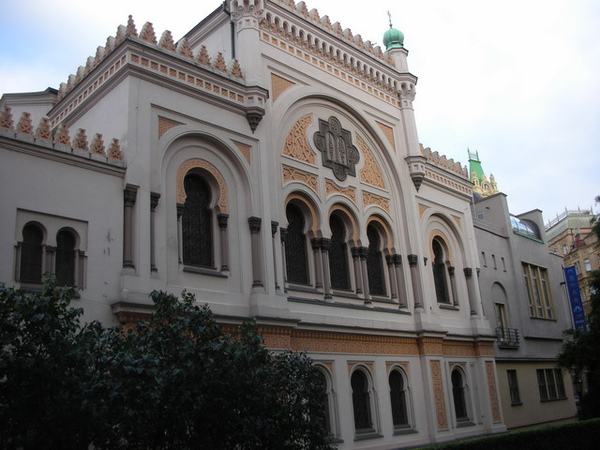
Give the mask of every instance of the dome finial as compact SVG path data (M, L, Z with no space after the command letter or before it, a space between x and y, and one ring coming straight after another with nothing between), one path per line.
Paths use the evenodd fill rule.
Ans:
M388 11L389 24L389 28L384 34L383 42L386 50L390 50L399 48L403 48L403 44L404 36L402 32L398 30L393 28L391 17L391 13Z
M389 25L390 29L393 28L393 27L391 19L391 14L389 10L388 9L387 13L389 20Z

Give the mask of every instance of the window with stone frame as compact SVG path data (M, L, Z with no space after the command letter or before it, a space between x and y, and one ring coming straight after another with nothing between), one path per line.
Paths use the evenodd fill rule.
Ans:
M549 401L566 399L566 394L561 369L537 369L536 371L540 396L540 401Z
M333 214L330 218L330 228L332 233L331 238L331 244L329 252L329 258L331 286L333 289L350 290L350 277L348 263L348 250L346 240L346 227L341 218Z
M405 374L400 369L396 368L390 372L389 377L390 398L393 424L395 428L404 428L409 426L408 408L407 401L407 386Z
M186 175L184 179L184 186L186 197L183 207L181 222L182 236L182 242L183 264L186 265L210 268L214 268L213 249L213 238L212 211L210 207L212 195L210 186L206 180L200 175L196 173Z
M451 303L447 270L446 264L447 256L441 242L438 238L434 238L432 244L434 258L432 266L436 296L438 303Z
M307 242L307 238L305 232L305 220L304 215L298 206L291 203L286 207L286 215L288 222L285 238L285 251L286 273L287 281L293 283L308 284L309 280Z
M554 308L547 270L545 268L526 263L522 263L523 274L528 302L529 310L531 318L554 319L555 317Z
M452 390L454 405L454 411L457 422L464 422L470 420L468 412L464 374L460 368L456 368L452 370L451 376Z
M369 285L369 292L373 295L386 296L386 291L383 253L381 249L381 239L379 231L370 223L367 228L367 236L369 243L367 255L367 269Z
M57 284L63 286L74 286L76 283L76 271L77 249L76 251L77 240L73 231L66 229L61 229L57 235L57 243L55 259L55 271Z
M18 281L25 283L37 284L41 284L42 278L44 251L44 232L39 224L33 223L28 223L22 230L23 240L18 245L20 259L20 263Z
M355 430L357 434L374 432L372 405L370 382L368 377L364 370L360 369L356 369L352 374L351 378L352 398L353 411Z

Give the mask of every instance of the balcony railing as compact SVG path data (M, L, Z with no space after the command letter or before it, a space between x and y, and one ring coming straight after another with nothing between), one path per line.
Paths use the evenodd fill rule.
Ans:
M496 327L496 331L497 343L499 348L514 349L518 348L520 343L519 330L515 328Z

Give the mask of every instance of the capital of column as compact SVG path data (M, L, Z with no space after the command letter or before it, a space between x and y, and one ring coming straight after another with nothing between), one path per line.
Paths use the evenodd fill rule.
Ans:
M278 227L279 223L275 221L271 221L271 233L273 238L277 232Z
M127 185L124 190L124 203L126 207L130 207L134 206L136 201L138 187L131 185Z
M465 277L468 279L470 279L472 276L473 271L472 268L467 267L463 269L464 271Z
M217 215L217 222L220 229L222 230L227 228L229 215L224 213L221 213Z
M252 234L255 234L260 232L261 228L262 219L254 216L248 219L249 227Z
M410 266L413 267L417 265L418 263L418 256L414 254L410 254L409 256L408 254L408 261Z
M154 212L158 204L161 195L160 193L152 192L150 194L150 199L151 211Z

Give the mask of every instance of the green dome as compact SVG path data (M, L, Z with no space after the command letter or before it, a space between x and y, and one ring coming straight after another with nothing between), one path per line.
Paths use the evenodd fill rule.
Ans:
M392 49L399 48L403 48L404 34L400 31L391 27L384 33L383 42L384 45L388 51Z

